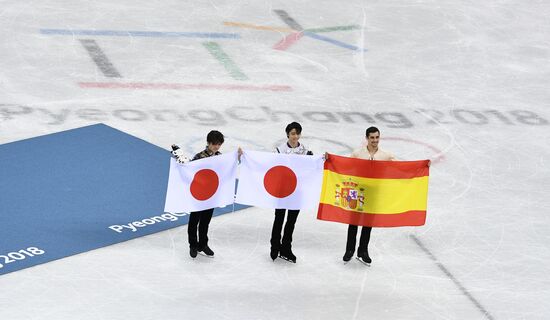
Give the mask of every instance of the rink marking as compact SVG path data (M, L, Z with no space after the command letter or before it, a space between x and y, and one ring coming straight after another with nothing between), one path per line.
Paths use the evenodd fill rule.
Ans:
M173 83L150 83L134 82L130 83L108 82L78 82L78 85L82 88L116 89L132 89L165 90L219 90L242 91L292 91L292 87L285 85L245 85L223 84L205 84L201 83L195 84Z
M434 255L416 236L412 235L410 236L415 242L430 258L436 265L460 290L476 307L487 319L491 320L495 319L489 312L462 284Z
M222 23L227 26L239 27L247 29L263 30L267 31L286 32L291 32L296 31L290 28L280 27L276 27L264 26L252 24L226 21ZM338 26L318 28L307 28L303 30L306 31L316 33L325 33L338 31L342 31L357 30L362 28L357 25L346 25L344 26Z
M292 29L298 31L303 31L304 29L298 22L288 15L288 13L284 10L274 10L274 11L283 21L286 24Z
M284 10L273 10L289 28L284 28L261 26L252 24L235 22L223 22L224 25L251 29L264 30L279 32L288 32L292 33L286 36L272 47L274 49L283 51L287 49L304 36L328 43L340 47L354 51L366 52L368 50L325 36L317 34L321 33L337 31L344 31L360 29L360 27L356 25L339 26L319 28L304 28Z
M228 26L239 27L248 29L263 30L267 31L286 32L292 32L293 30L289 28L283 27L275 27L263 26L245 23L233 22L232 22L227 21L222 23L226 26Z
M100 70L104 76L114 78L120 78L122 77L103 51L99 46L95 40L89 39L80 39L79 41L86 50L96 65Z
M273 46L273 49L280 50L284 51L304 36L304 32L293 32L286 36L280 41Z
M234 80L240 80L244 81L249 79L240 69L236 64L225 52L218 43L214 42L204 42L203 45L215 59L219 61Z
M283 51L287 49L295 43L305 35L304 29L298 22L288 15L287 11L281 10L273 10L281 19L286 24L293 30L296 31L286 36L272 48Z
M130 37L175 37L198 38L211 38L234 39L239 39L240 35L233 33L222 33L200 32L169 32L147 31L134 31L104 30L95 30L73 29L40 29L40 34L53 35L63 35L76 36L80 35L93 36L107 36Z
M345 43L341 41L337 40L311 32L304 32L304 36L305 35L311 38L312 38L332 44L337 46L355 51L367 51L367 49L362 49L356 46Z
M356 25L327 27L323 28L314 28L297 30L289 28L282 28L262 26L244 23L230 22L223 22L224 25L251 29L272 31L281 32L290 32L290 34L285 37L273 46L273 49L284 51L304 36L327 42L337 46L355 51L367 51L366 49L362 49L356 46L352 45L324 36L317 34L319 33L354 30L361 28Z
M305 30L298 22L288 15L287 11L281 10L273 10L283 21L287 25L294 30L299 32L306 36L335 45L337 46L355 51L362 50L356 46L352 45L324 36ZM284 49L278 49L281 50L285 50L300 39L301 37L294 36L287 41L284 46L279 46ZM286 38L282 40L286 40Z
M322 33L338 31L343 31L356 30L361 29L361 27L357 25L347 25L345 26L323 27L324 28L306 28L304 31L315 33Z

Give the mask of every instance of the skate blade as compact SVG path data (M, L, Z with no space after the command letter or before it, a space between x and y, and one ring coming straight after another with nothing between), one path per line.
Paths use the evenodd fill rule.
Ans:
M199 254L205 257L212 258L213 260L214 256L215 255L211 255L211 256L204 254L206 253L200 252L199 253Z
M297 262L289 259L289 258L279 255L279 259L280 258L288 262L295 263Z
M371 263L364 262L363 260L358 257L356 257L357 260L363 264L369 267L371 266Z

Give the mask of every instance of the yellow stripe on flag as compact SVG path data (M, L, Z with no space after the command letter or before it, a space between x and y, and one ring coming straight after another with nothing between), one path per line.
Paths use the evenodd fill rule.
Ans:
M360 213L385 214L396 214L408 211L425 211L427 208L428 176L405 179L380 179L366 178L348 175L339 174L329 170L324 170L323 185L320 202L326 204L337 206L345 210Z

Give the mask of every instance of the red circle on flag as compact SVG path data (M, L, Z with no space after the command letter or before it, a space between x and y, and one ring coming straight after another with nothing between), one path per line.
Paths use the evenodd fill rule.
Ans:
M271 195L278 198L284 198L290 195L295 191L297 184L297 178L295 173L289 168L285 166L275 166L267 171L264 177L264 186L267 192Z
M206 200L212 197L216 192L218 188L219 184L219 180L218 176L215 171L208 169L203 169L196 172L191 183L190 188L191 195L196 199L200 201Z

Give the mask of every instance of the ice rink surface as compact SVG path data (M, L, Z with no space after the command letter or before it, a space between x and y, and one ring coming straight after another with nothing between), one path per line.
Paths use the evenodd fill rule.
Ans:
M101 122L167 149L173 143L182 144L189 155L202 149L207 131L217 128L227 136L221 152L236 149L269 150L285 139L284 126L295 119L305 127L301 141L317 153L326 151L346 155L363 142L365 128L373 124L381 129L381 146L404 160L432 158L427 224L418 228L374 229L369 249L374 262L369 269L355 260L342 264L347 225L316 220L315 211L301 211L294 234L293 249L298 258L297 265L268 258L273 210L252 208L214 218L210 226L210 244L217 257L189 259L186 226L0 276L0 317L7 320L32 319L534 319L550 319L550 199L550 111L550 1L303 1L51 1L7 1L0 2L0 144Z

